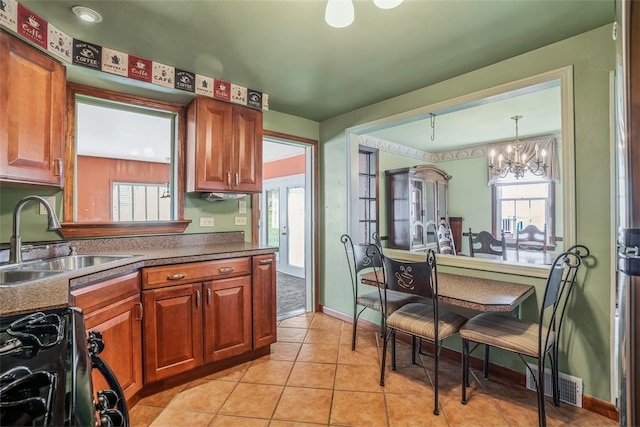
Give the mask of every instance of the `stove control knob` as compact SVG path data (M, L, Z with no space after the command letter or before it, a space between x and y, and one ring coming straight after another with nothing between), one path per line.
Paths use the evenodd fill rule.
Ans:
M95 331L90 331L88 334L87 343L87 347L90 355L96 355L101 353L104 349L104 342L102 338L102 333Z
M124 423L124 418L121 412L117 410L113 409L107 409L100 412L100 426L112 427L113 426L124 426L125 422Z
M118 397L115 391L108 389L106 390L101 390L97 392L97 396L96 409L103 411L113 408L117 405L118 401Z

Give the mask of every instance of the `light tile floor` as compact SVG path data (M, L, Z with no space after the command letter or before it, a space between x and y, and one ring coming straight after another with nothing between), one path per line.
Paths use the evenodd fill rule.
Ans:
M271 354L236 367L145 398L130 410L131 426L269 426L273 427L304 426L531 426L537 425L537 410L535 393L500 379L485 380L475 371L467 405L460 404L460 363L442 359L440 374L440 416L433 415L433 358L421 354L417 366L410 363L410 346L399 343L397 351L397 372L387 370L385 387L379 385L379 362L381 355L381 340L377 333L362 329L358 331L356 352L351 350L351 324L321 313L310 313L279 321L278 342L272 345ZM547 425L596 426L615 426L619 423L588 411L565 404L558 408L549 403L547 407Z

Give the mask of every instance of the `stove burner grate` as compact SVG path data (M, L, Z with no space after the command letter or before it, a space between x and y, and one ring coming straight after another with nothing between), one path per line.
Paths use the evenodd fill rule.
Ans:
M53 396L56 383L56 375L51 373L42 371L34 372L25 367L20 366L10 370L0 376L0 425L48 425L51 415Z
M62 341L64 332L64 322L62 318L56 314L45 314L41 312L37 312L32 314L19 318L0 331L0 355L6 354L19 353L27 357L33 357L40 349L51 347Z

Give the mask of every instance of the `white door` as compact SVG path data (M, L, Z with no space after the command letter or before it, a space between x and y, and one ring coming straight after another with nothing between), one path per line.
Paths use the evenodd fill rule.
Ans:
M296 175L263 181L263 206L261 211L265 213L263 233L263 241L270 246L276 246L280 250L276 253L277 267L278 271L298 277L305 278L305 240L306 235L305 222L305 175Z

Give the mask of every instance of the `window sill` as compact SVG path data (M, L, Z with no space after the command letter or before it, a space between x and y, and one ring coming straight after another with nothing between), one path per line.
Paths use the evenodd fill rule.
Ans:
M62 223L62 228L57 231L65 238L102 237L118 236L137 235L183 233L186 228L191 222L191 220L175 220L171 221L156 221L134 222L85 222L81 223L73 222L68 222Z

